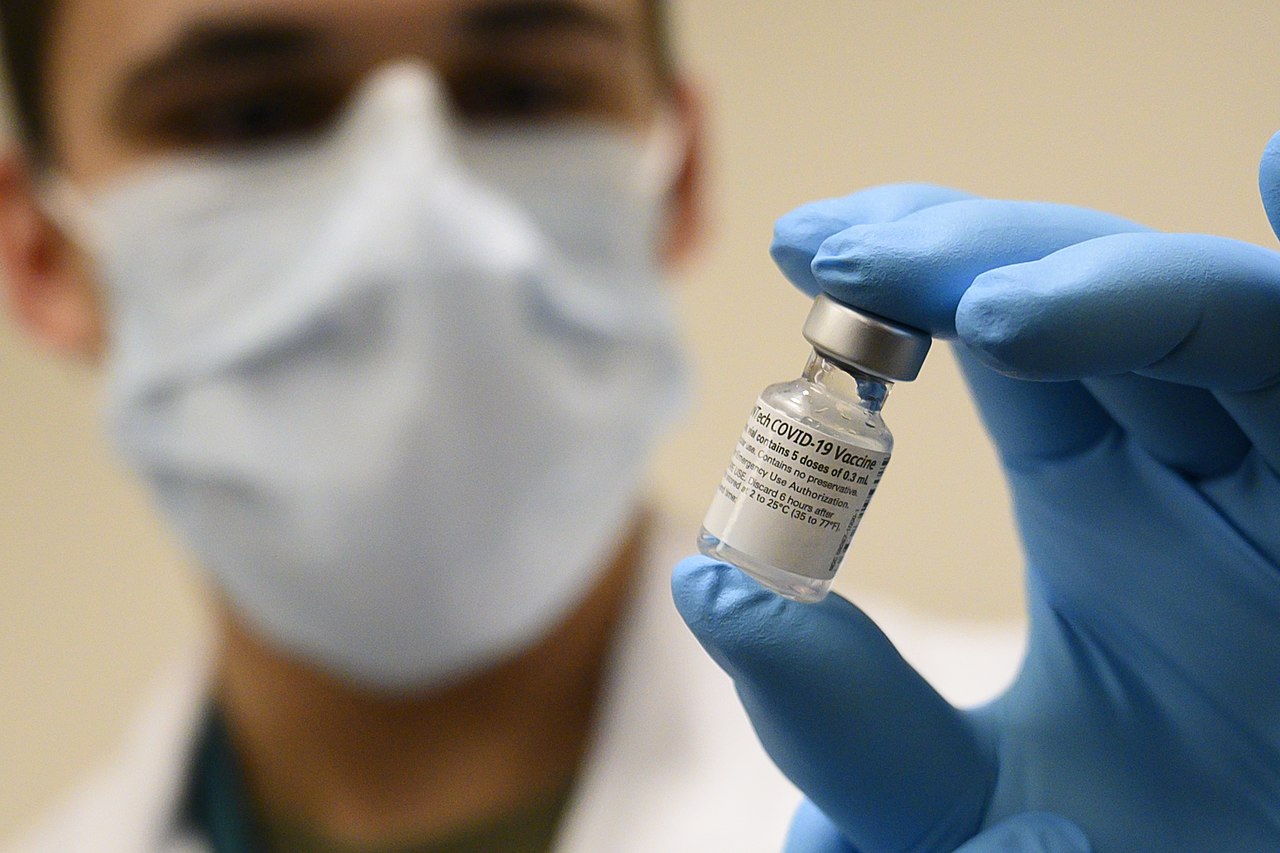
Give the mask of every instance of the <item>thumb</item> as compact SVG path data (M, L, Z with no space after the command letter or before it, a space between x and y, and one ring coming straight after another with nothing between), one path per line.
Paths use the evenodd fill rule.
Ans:
M806 800L801 803L793 817L786 840L784 853L857 853L835 826L830 821L811 801Z
M978 830L995 775L994 757L980 743L964 715L949 704L901 658L888 639L866 615L838 595L815 605L801 604L777 596L732 567L698 556L677 565L672 584L678 610L703 646L731 677L764 747L781 770L824 812L858 851L952 849Z
M1275 233L1280 237L1280 132L1277 132L1270 140L1264 150L1259 167L1259 183L1263 206Z
M1091 853L1092 848L1082 830L1070 821L1057 815L1041 812L1031 812L1013 816L993 826L957 849L954 853Z

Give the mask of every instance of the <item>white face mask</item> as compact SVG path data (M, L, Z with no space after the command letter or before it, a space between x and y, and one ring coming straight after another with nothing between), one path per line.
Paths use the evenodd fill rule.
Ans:
M439 685L526 648L557 624L595 583L628 524L648 451L684 402L685 367L676 322L655 263L657 235L675 161L671 137L636 138L620 130L578 128L489 135L451 130L438 85L426 67L400 64L375 76L327 140L274 153L171 161L98 194L81 205L110 302L109 420L124 455L151 483L165 512L244 617L281 646L365 686L397 690Z

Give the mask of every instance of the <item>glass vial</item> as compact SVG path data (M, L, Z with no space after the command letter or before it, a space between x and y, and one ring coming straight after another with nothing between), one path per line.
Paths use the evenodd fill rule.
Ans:
M817 298L802 331L814 349L799 379L767 387L757 400L704 520L697 547L703 554L736 566L772 590L797 601L816 602L824 598L889 461L894 439L879 413L894 382L916 379L932 341L927 334L854 309L823 294Z

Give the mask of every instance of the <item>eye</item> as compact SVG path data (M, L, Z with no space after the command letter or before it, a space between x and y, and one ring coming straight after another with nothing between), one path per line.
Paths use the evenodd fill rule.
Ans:
M487 121L552 119L591 111L599 107L601 85L588 75L555 71L476 70L456 75L447 82L455 109L467 120Z
M332 122L341 107L345 92L337 87L303 85L274 85L232 92L214 93L170 106L156 118L154 133L174 146L186 148L228 148L258 146L281 142L318 133Z

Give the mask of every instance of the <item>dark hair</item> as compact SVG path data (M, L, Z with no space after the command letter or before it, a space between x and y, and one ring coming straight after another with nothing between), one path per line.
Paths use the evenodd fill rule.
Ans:
M30 157L37 164L47 163L53 153L45 96L48 42L51 37L56 0L0 0L0 50L11 93L19 137ZM651 47L660 84L666 86L673 78L673 61L666 0L645 0L647 37Z
M0 0L0 45L13 103L18 133L30 156L38 162L47 159L50 152L49 132L47 111L43 108L45 92L45 61L54 13L54 0Z
M669 17L669 5L667 0L644 0L646 20L646 37L649 44L659 85L665 87L671 85L675 79L675 51L672 42L672 33Z

